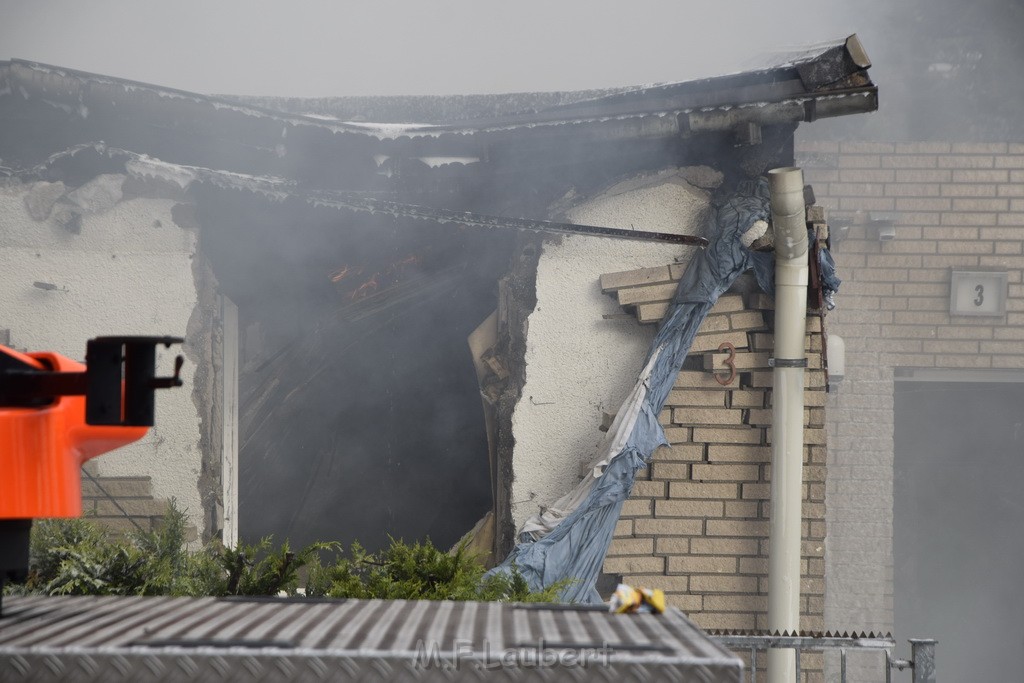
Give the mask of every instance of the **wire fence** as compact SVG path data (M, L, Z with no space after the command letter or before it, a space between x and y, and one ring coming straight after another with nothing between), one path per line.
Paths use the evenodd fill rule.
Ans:
M795 682L800 683L802 674L801 655L805 652L839 652L839 683L847 683L848 654L853 651L881 653L880 662L883 669L876 680L891 683L893 671L911 670L913 683L935 683L935 662L934 657L936 641L929 639L910 639L911 658L907 660L894 658L894 652L896 643L891 634L857 633L817 633L813 634L712 632L710 637L723 646L740 654L749 654L749 667L752 683L756 683L759 653L766 653L772 649L793 649L796 655Z

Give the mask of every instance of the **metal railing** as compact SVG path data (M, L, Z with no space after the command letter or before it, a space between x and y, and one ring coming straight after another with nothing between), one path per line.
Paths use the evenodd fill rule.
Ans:
M931 639L910 639L911 655L910 660L894 659L893 652L896 644L891 634L863 633L859 634L817 633L813 634L717 632L710 632L710 637L721 645L738 653L750 653L751 683L756 683L758 653L774 649L794 649L796 654L796 673L795 680L799 683L801 679L801 652L830 652L839 651L840 667L840 683L847 683L847 656L850 651L872 651L884 653L884 674L880 681L891 683L893 669L901 671L908 669L912 670L912 683L936 683L934 657L936 641Z

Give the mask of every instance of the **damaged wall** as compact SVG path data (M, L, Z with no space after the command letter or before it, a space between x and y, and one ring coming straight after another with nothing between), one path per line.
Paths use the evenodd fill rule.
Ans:
M19 349L55 351L73 359L83 360L87 339L106 335L185 335L200 299L193 273L197 233L177 226L172 218L173 199L124 196L125 176L104 174L75 189L58 183L8 181L0 190L0 327L9 329L11 346ZM200 444L207 404L193 392L199 365L209 365L208 352L190 340L183 348L157 349L158 374L170 374L175 353L184 353L183 389L157 392L156 424L142 440L94 460L96 473L106 477L152 477L152 496L159 500L175 499L199 534L208 532L198 482L204 466Z
M614 301L602 294L597 282L603 273L660 265L677 258L685 262L693 248L657 243L579 236L568 236L545 243L537 267L536 306L529 317L525 358L526 381L512 418L515 441L513 457L512 512L516 528L528 517L576 486L602 435L599 429L605 412L614 413L632 387L655 331L614 319L602 319L602 315L621 313ZM561 212L569 222L680 234L698 234L702 228L711 202L708 189L722 182L722 175L709 168L674 169L622 182Z
M664 589L668 602L682 609L704 629L767 629L767 598L770 500L773 372L768 362L775 342L770 328L774 313L774 298L760 293L723 295L703 322L659 418L671 445L654 451L650 466L639 473L632 492L625 504L603 570L629 584ZM809 310L805 348L809 366L804 374L804 443L801 581L801 629L824 630L826 433L824 429L826 397L822 321L817 312ZM665 268L610 274L602 279L603 288L643 322L659 322L680 276ZM820 655L802 655L802 666L806 672L821 668ZM718 351L725 342L734 346L734 353Z

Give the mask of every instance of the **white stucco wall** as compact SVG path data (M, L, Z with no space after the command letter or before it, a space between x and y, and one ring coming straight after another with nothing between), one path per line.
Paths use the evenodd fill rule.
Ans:
M191 265L198 241L195 233L176 226L171 217L172 199L137 198L120 202L105 210L83 214L80 235L59 226L54 216L42 221L33 220L24 203L31 184L0 186L0 328L10 328L12 345L29 351L50 350L80 361L84 359L87 340L100 335L184 335L198 298ZM203 515L197 483L200 475L200 418L191 393L196 366L187 358L181 373L185 387L157 392L155 425L143 440L95 459L101 476L150 475L155 498L175 498L201 532ZM171 374L174 354L182 353L181 346L158 351L158 375ZM32 286L35 281L50 283L61 289L48 291Z
M537 272L537 306L527 322L526 383L512 419L514 432L512 511L517 529L530 514L560 498L578 483L600 440L602 411L614 414L631 389L656 329L654 325L640 326L633 320L603 320L602 314L622 312L614 297L601 293L599 279L602 274L671 263L674 259L687 260L693 248L678 245L573 235L545 243ZM567 219L573 223L696 235L701 229L710 207L710 194L681 180L684 173L671 171L652 177L623 182L567 211Z

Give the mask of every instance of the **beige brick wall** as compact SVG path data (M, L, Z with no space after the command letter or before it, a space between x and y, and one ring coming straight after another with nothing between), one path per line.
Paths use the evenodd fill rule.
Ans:
M607 573L622 575L624 582L665 590L669 603L683 609L704 629L766 629L769 492L770 478L771 369L767 366L773 341L763 313L772 306L771 297L729 294L721 298L701 328L690 355L702 356L702 368L682 370L660 418L672 447L658 449L648 469L641 472L625 507L604 567ZM825 430L825 377L821 355L821 319L809 317L807 345L810 367L807 372L805 423L802 588L802 628L824 629L826 435ZM666 307L618 288L630 282L618 274L618 280L603 282L604 288L635 306L642 321L653 306ZM715 380L716 375L724 379L726 353L717 350L726 340L735 346L737 375L726 387ZM649 295L668 297L673 290L648 281ZM806 659L807 670L820 677L820 660Z
M147 531L160 523L168 508L168 501L153 498L151 476L97 476L95 468L91 463L83 467L82 484L82 500L83 516L115 532L131 532L139 529ZM194 527L190 531L190 540L194 540L196 533Z
M843 283L836 309L829 317L829 332L841 335L847 343L847 374L840 390L829 395L827 429L829 446L825 616L828 625L860 630L892 629L893 373L900 368L1011 370L1024 368L1024 198L1024 143L969 144L938 142L877 143L797 142L797 159L832 225L851 223L848 237L833 249ZM995 318L949 316L950 277L953 269L1004 269L1010 276L1006 316ZM895 240L883 243L858 221L857 210L891 214L898 221Z

